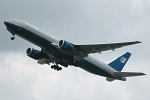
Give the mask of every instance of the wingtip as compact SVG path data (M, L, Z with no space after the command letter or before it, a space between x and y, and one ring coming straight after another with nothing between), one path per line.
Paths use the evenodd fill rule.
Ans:
M141 75L147 75L145 73L141 72Z
M136 43L143 43L140 41L136 41Z
M142 73L142 75L147 75L144 73Z

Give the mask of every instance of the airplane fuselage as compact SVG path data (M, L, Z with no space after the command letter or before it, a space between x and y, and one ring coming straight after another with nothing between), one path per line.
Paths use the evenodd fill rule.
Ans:
M126 78L118 76L113 73L117 71L115 70L108 65L90 56L84 58L77 61L73 61L75 60L67 54L63 53L58 49L56 48L55 43L56 45L58 44L60 40L47 33L40 29L26 22L19 20L12 19L8 21L4 21L5 25L6 25L8 30L14 35L19 35L17 36L21 37L26 40L42 48L42 49L47 51L49 55L49 57L55 57L59 59L59 58L63 58L63 57L67 59L72 61L73 62L69 65L75 65L73 66L79 67L89 72L94 74L99 75L106 77L122 80L126 80L124 79Z

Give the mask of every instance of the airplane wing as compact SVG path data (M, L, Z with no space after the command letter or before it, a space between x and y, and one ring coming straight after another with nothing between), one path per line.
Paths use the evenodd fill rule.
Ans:
M118 48L122 48L121 47L135 44L142 43L139 41L135 41L131 42L127 42L117 43L103 44L99 44L85 45L75 45L75 48L76 46L79 50L80 51L75 53L75 57L76 59L80 59L88 56L88 54L93 53L101 53L102 51L113 50L113 51Z

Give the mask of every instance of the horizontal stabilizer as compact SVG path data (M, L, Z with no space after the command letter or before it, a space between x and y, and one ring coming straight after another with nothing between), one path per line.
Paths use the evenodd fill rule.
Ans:
M139 72L114 72L114 74L115 74L122 77L128 77L135 76L146 75L146 74Z

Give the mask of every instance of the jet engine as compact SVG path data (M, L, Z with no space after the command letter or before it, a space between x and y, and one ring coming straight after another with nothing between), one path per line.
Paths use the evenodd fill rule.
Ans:
M43 56L41 52L32 48L28 48L26 51L27 55L28 56L36 60L44 58L43 57Z
M60 40L59 43L58 47L67 52L71 52L75 50L73 49L75 49L73 44L68 42L64 40Z

